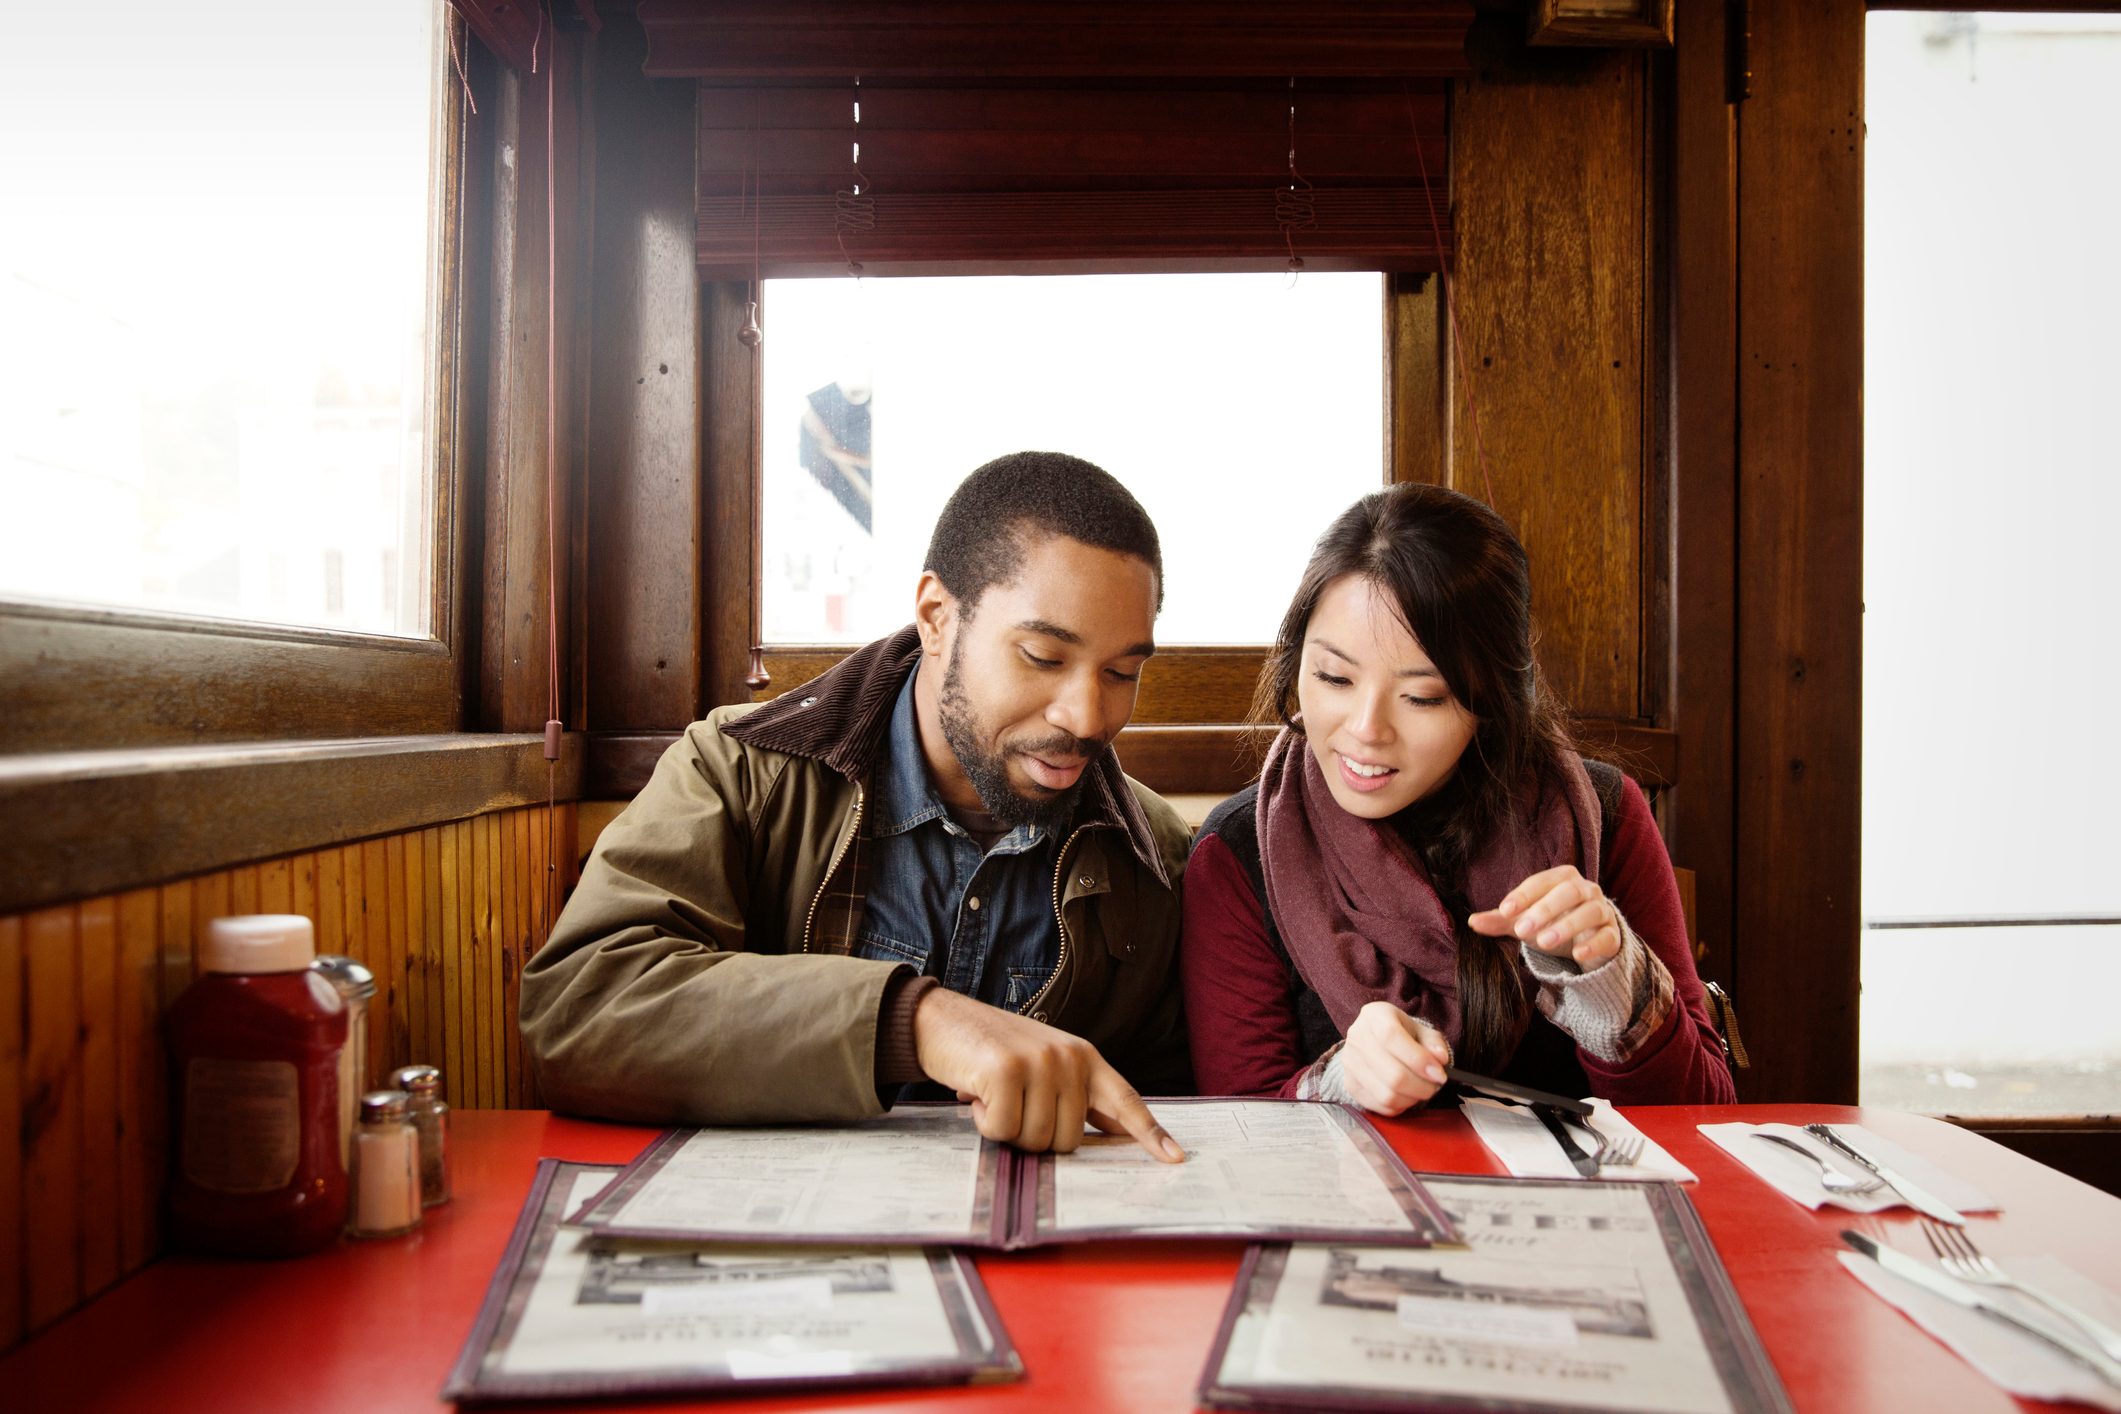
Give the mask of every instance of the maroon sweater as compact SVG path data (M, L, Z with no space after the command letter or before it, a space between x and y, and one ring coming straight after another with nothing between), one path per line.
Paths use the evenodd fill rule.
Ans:
M1256 785L1234 796L1212 813L1196 841L1186 872L1180 960L1196 1081L1202 1094L1294 1096L1298 1078L1338 1036L1316 997L1290 961L1263 903L1255 813ZM1594 1094L1618 1104L1729 1103L1737 1098L1685 934L1682 909L1669 858L1640 788L1623 777L1608 836L1602 843L1601 887L1672 976L1675 1006L1635 1053L1612 1065L1582 1050L1535 1010L1525 1037L1503 1076L1571 1096Z

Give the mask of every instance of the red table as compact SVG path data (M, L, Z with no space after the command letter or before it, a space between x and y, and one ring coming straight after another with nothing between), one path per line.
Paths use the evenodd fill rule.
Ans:
M540 1156L616 1164L632 1157L654 1131L558 1119L540 1112L475 1111L456 1114L456 1199L417 1235L269 1265L164 1258L0 1361L0 1407L32 1411L429 1411L478 1307ZM1809 1213L1767 1188L1695 1131L1695 1124L1722 1120L1862 1122L1988 1189L2006 1208L1971 1229L1988 1252L2052 1252L2111 1288L2121 1288L2121 1201L1946 1123L1897 1113L1827 1105L1633 1108L1628 1116L1702 1178L1688 1189L1799 1410L2008 1411L2015 1402L1862 1288L1833 1259L1849 1213ZM987 1388L861 1393L834 1400L721 1400L680 1406L751 1411L852 1407L937 1411L1190 1410L1194 1387L1243 1251L1239 1243L1192 1244L1100 1244L980 1259L979 1265L1028 1371L1021 1383ZM1415 1170L1468 1173L1500 1172L1456 1110L1380 1125ZM1923 1250L1913 1217L1899 1211L1879 1218L1902 1250Z

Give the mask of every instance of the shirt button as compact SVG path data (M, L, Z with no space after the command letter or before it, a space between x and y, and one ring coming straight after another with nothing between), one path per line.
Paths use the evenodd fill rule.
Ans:
M967 900L967 905L968 909L975 912L979 910L981 903L980 898L974 897Z
M1044 1011L1039 1011L1032 1014L1032 1019L1037 1022L1045 1024L1048 1020L1048 1014Z

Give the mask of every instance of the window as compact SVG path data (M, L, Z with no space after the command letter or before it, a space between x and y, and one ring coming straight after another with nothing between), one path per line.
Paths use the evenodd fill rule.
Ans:
M431 165L441 12L436 0L378 0L345 13L256 1L212 7L41 7L12 25L0 87L0 131L13 216L1 231L0 454L10 515L0 519L0 595L420 637L429 633L433 522L429 356Z
M1271 637L1316 535L1354 498L1384 483L1384 278L1373 273L1308 273L1293 281L1281 274L1119 275L770 280L763 303L762 630L766 644L856 645L904 625L933 522L949 492L976 466L1005 452L1034 447L1078 454L1112 471L1139 497L1159 528L1166 562L1166 605L1158 627L1159 644L1261 644Z
M2121 517L2121 442L2109 409L2121 379L2121 274L2111 257L2121 206L2108 139L2121 125L2121 16L1872 12L1867 37L1863 914L1862 1102L1965 1116L2110 1112L2121 1067L2121 1023L2109 997L2121 980L2121 882L2110 802L2121 788L2121 764L2105 746L2121 681L2113 640L2112 528Z
M19 18L0 57L0 169L12 215L0 228L0 495L0 660L14 751L284 736L454 730L459 694L450 605L453 369L463 101L448 62L449 14L441 0L377 0L348 13L246 0L212 7L45 7Z

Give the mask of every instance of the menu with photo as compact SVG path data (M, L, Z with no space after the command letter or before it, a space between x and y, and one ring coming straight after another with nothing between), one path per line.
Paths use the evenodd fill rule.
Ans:
M1452 1217L1465 1246L1423 1251L1340 1243L1256 1246L1241 1273L1199 1388L1204 1405L1234 1409L1644 1411L1659 1414L1777 1414L1791 1407L1691 1203L1674 1184L1430 1177L1429 1189Z
M468 1402L702 1391L754 1393L853 1384L955 1384L1016 1379L1023 1370L972 1266L959 1255L939 1248L721 1246L603 1236L562 1227L564 1216L610 1182L616 1170L542 1159L530 1196L442 1398Z
M1128 1136L1091 1135L1071 1154L1025 1154L981 1139L965 1106L905 1105L877 1119L848 1125L669 1131L570 1219L572 1224L611 1236L788 1243L940 1243L1000 1249L1104 1238L1349 1238L1397 1246L1453 1241L1447 1216L1366 1119L1340 1106L1282 1100L1157 1100L1154 1112L1189 1154L1183 1165L1159 1163Z

